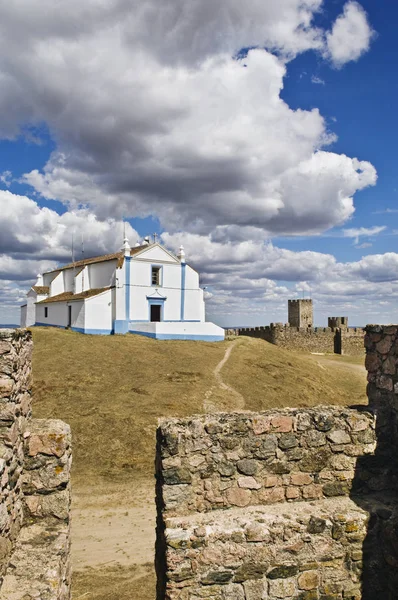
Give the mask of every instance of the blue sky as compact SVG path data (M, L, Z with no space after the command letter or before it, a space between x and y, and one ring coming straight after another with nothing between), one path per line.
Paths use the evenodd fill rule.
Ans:
M128 221L131 243L156 231L173 251L183 242L189 262L199 270L206 288L208 317L223 325L254 325L286 320L288 297L313 296L317 325L325 325L328 314L348 315L352 324L396 321L398 294L398 257L396 249L398 226L398 184L395 166L397 80L394 68L398 46L394 24L398 7L386 2L321 0L220 1L216 6L209 0L188 4L178 0L157 10L155 0L144 0L138 13L134 2L88 0L84 6L72 0L60 16L48 0L33 0L28 9L18 0L12 6L0 8L0 77L3 83L0 95L0 315L0 322L18 322L18 307L37 274L69 259L72 234L85 237L86 254L100 254L120 248L124 219ZM236 59L241 48L250 48L246 56Z
M393 230L398 228L398 185L396 165L396 140L398 136L398 121L396 117L396 108L398 101L398 80L393 66L398 58L398 47L395 24L398 17L398 6L391 3L361 2L369 16L370 21L376 32L370 51L363 55L359 61L350 63L340 70L331 69L329 65L310 52L298 56L291 64L282 97L293 108L309 109L317 107L328 122L329 126L339 137L332 147L333 151L369 161L376 167L378 175L377 186L361 191L356 198L354 216L350 221L349 227L387 226L388 230L372 239L372 252L387 252L396 250L396 239L391 237ZM323 252L331 252L341 261L356 260L363 254L363 249L354 247L351 240L333 239L333 230L318 239L284 240L284 246L294 249L310 248ZM344 2L326 3L332 17L339 12ZM324 83L312 83L313 77ZM384 213L389 209L397 212Z

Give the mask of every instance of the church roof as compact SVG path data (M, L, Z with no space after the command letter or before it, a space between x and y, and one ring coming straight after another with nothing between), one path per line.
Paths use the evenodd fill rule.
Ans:
M49 286L32 286L33 291L34 291L39 295L45 295L49 294Z
M82 292L75 294L71 292L64 292L54 296L47 298L36 303L37 304L44 304L56 302L74 301L79 300L84 300L91 297L98 295L112 288L109 287L102 288L92 289Z
M83 268L87 265L114 260L118 260L118 264L119 268L122 265L124 256L124 251L120 251L115 253L105 255L79 260L57 268L48 272L51 273L68 269L81 267ZM144 245L132 248L131 247L130 253L130 257L140 252L145 248L149 248L152 244L148 245Z

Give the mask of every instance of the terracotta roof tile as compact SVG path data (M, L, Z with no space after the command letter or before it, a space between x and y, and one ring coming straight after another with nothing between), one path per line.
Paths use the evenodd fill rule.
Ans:
M72 292L66 292L47 298L36 303L37 304L44 304L56 302L74 301L79 300L83 300L97 295L112 288L106 287L104 288L91 289L77 294L73 294Z
M32 286L32 289L39 295L47 295L49 292L49 286Z
M84 267L87 265L103 262L111 260L118 260L118 267L123 264L124 252L120 251L115 253L96 257L88 258L70 263L66 265L60 267L48 272L51 273L72 268ZM149 248L152 244L131 248L130 255L132 256L145 248Z

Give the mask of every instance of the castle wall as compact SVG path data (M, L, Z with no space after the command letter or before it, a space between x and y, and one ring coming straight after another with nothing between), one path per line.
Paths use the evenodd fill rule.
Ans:
M348 317L346 316L344 317L328 317L328 327L333 328L347 328L348 326Z
M18 331L14 334L7 330L0 330L0 462L1 484L0 507L0 577L4 576L12 549L18 536L22 523L22 476L24 464L24 436L31 413L31 359L32 345L30 333L23 331Z
M365 365L368 372L368 392L369 401L378 416L378 452L382 462L388 462L393 461L393 470L391 477L394 486L398 489L398 465L397 461L398 451L398 406L397 402L398 386L398 326L387 326L369 325L366 329L365 343L366 349L366 356Z
M344 329L339 329L316 327L311 327L301 328L293 327L287 324L278 323L274 324L272 322L270 326L250 328L243 328L238 330L239 335L259 338L281 347L294 350L310 352L329 353L334 353L352 355L364 355L364 330L361 328Z
M366 331L369 406L358 408L325 407L277 410L260 413L240 413L197 416L187 419L161 420L158 431L157 460L157 504L158 508L157 567L158 581L157 600L198 600L204 598L215 600L275 600L284 598L298 600L369 600L376 598L395 600L398 583L398 464L396 459L398 447L398 326L385 327L369 326Z
M1 330L0 335L0 472L1 476L0 519L0 600L23 600L27 598L42 598L48 600L68 600L70 596L70 572L69 555L70 535L69 526L71 443L69 426L60 421L31 419L31 361L32 343L30 331L22 330Z
M351 492L368 493L374 488L387 490L391 483L388 469L374 473L369 470L358 479L356 469L358 457L374 454L376 444L374 415L366 410L319 407L314 409L275 410L262 413L220 414L162 421L158 430L157 471L158 483L158 600L210 598L217 600L237 599L318 598L333 592L332 599L358 598L362 544L367 535L368 511L350 499Z
M351 328L349 329L341 329L342 347L342 354L346 355L357 356L364 356L364 339L365 331L361 328Z
M308 327L312 327L313 323L313 305L312 300L308 299L298 299L294 300L288 300L288 320L289 324L293 327L303 328Z
M167 420L160 425L164 511L169 516L210 511L216 506L223 509L238 506L248 506L314 499L347 494L351 488L357 456L373 452L375 447L374 418L371 414L350 409L332 408L324 406L313 409L291 409L252 413L212 415L184 420Z

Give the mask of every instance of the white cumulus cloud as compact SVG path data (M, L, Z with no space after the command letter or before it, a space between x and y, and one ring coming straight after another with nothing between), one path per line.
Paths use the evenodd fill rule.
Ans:
M51 0L18 1L0 4L0 135L11 138L44 122L58 146L44 169L25 174L24 180L45 198L56 199L71 207L90 206L100 219L156 215L164 227L207 233L222 227L225 235L229 227L257 227L268 235L282 232L288 234L317 233L344 222L353 212L354 193L376 182L375 169L367 162L324 151L335 139L318 110L292 110L280 97L289 59L306 50L325 52L326 32L314 25L314 17L322 8L322 0L219 0L171 0L167 2L114 0L71 0L61 14ZM349 4L346 21L360 8ZM245 57L235 58L243 47L252 48Z
M372 38L375 34L370 25L367 18L367 14L359 3L354 1L349 1L345 6L342 14L338 17L333 26L331 32L327 33L326 40L326 54L337 68L341 67L349 61L356 61L369 49Z

